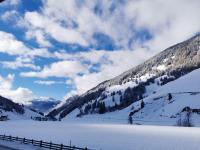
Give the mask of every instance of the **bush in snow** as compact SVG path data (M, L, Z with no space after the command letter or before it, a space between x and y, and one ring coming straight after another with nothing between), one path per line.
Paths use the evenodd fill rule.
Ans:
M104 102L103 102L99 104L99 114L102 114L106 112L106 107Z
M172 98L172 94L170 93L168 93L168 100L170 101Z
M190 127L192 127L193 126L191 120L191 113L192 115L191 111L187 111L185 114L184 119L181 114L180 114L179 118L177 122L177 126Z
M192 127L193 126L191 122L191 111L190 111L188 112L187 112L183 121L182 125L185 127Z

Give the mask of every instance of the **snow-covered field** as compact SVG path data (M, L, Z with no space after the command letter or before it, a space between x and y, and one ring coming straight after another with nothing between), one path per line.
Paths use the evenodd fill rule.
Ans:
M68 122L64 121L58 122L43 122L29 121L25 121L15 120L17 121L0 122L0 134L5 134L15 136L30 138L47 141L51 141L57 143L61 143L69 145L71 139L73 145L83 147L87 146L90 148L100 150L100 149L105 150L149 150L185 150L194 150L198 149L199 145L200 133L200 128L192 128L161 126L155 126L133 125L117 124L95 123L73 122Z

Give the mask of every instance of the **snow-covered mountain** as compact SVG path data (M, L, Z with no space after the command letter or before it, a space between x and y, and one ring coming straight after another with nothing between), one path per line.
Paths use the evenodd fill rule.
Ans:
M29 108L32 108L38 111L40 111L44 113L46 113L50 111L51 111L51 109L58 105L60 102L60 101L50 97L41 97L36 99L35 99L29 102L27 105Z
M28 107L19 104L14 102L11 100L4 97L0 96L0 120L5 120L3 119L8 120L6 119L10 120L27 119L29 119L37 117L42 117L43 115L36 111L28 108Z
M103 116L119 112L127 111L124 119L128 117L128 116L135 117L139 116L145 118L149 116L146 114L161 115L161 118L169 117L174 118L185 108L187 104L191 102L191 106L193 101L186 101L198 95L200 86L192 87L194 86L191 81L184 79L193 77L193 80L197 80L197 76L194 77L189 73L196 69L200 68L200 35L197 35L183 42L170 47L143 63L131 69L112 79L105 81L83 94L78 96L69 98L65 103L56 108L47 115L62 118L71 113L77 112L75 116L84 116L90 114L105 114ZM164 113L156 113L157 109L163 111L168 110L168 116ZM145 105L141 109L141 100L143 99ZM181 97L185 100L184 105L180 102ZM189 85L190 90L181 88ZM180 80L184 80L186 84L180 84ZM169 96L168 101L165 101ZM173 105L174 109L170 108Z

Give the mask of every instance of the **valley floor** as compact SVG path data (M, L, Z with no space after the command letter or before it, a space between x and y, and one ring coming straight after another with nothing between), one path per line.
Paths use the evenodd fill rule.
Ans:
M0 134L4 134L9 135L29 138L38 140L51 141L55 143L62 143L66 145L69 145L71 139L72 144L81 147L86 147L97 150L136 150L185 150L189 149L191 150L195 150L199 148L200 128L195 127L189 128L182 127L164 126L156 126L136 125L114 124L98 122L99 123L75 122L69 122L65 121L57 122L40 122L32 121L12 120L14 121L0 122Z

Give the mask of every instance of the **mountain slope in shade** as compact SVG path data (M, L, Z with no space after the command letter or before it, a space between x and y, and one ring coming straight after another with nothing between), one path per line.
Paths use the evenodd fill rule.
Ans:
M133 68L110 80L103 82L97 86L83 94L69 99L61 106L56 108L47 115L62 118L63 118L71 112L77 108L79 108L79 112L78 116L90 114L102 114L110 112L118 111L124 109L128 107L133 103L138 101L145 97L150 97L149 91L153 92L153 88L159 88L168 83L174 81L183 76L200 67L200 35L197 35L183 42L170 47L140 65ZM148 88L151 84L152 88Z

